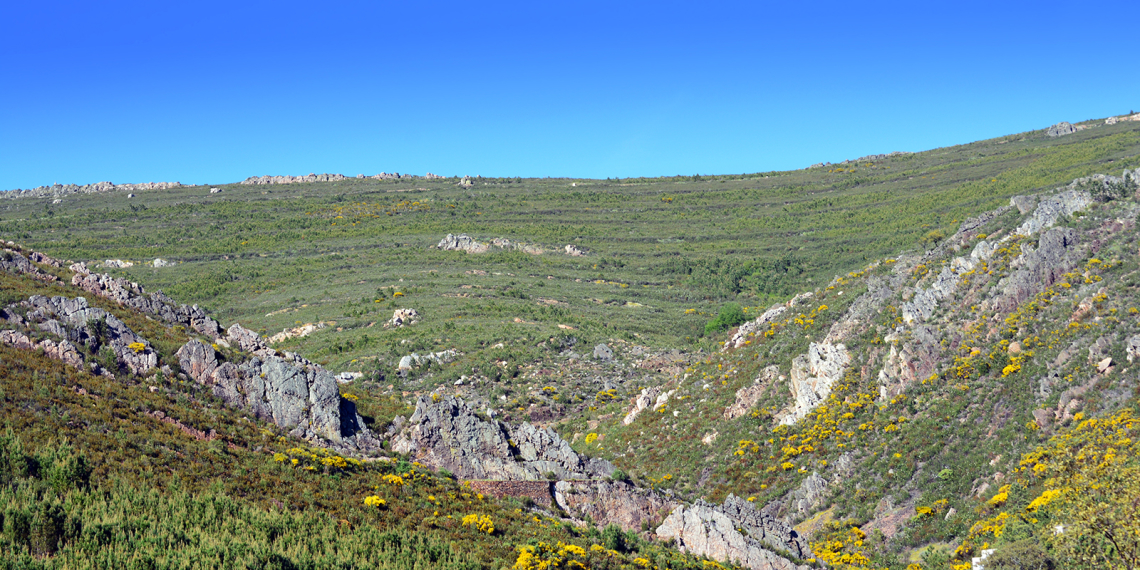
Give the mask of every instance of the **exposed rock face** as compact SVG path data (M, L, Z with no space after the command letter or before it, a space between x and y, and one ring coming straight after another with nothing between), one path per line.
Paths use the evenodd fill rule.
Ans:
M220 325L196 305L190 306L178 304L160 291L149 294L137 283L105 274L91 274L84 263L76 263L69 268L75 272L71 283L90 293L113 300L120 304L159 318L169 323L181 325L212 338L217 338L221 330Z
M160 190L183 187L179 182L155 182L135 184L123 184L117 185L110 182L100 182L95 184L83 185L76 185L72 184L62 185L42 186L31 189L19 189L0 192L0 197L7 198L36 197L59 197L72 194L87 194L114 191L126 191L130 192L152 190Z
M409 370L429 362L442 363L450 362L455 359L458 354L454 349L449 349L444 351L422 355L414 353L402 357L398 364L398 369L403 370Z
M751 570L806 570L808 566L797 566L786 558L773 552L773 548L800 558L812 558L811 552L805 540L784 524L754 509L752 504L730 495L722 507L699 501L690 506L678 506L655 531L663 539L673 538L681 550L699 556L706 556L721 562L734 561ZM738 528L744 530L747 534L741 533Z
M1037 206L1037 196L1015 196L1010 198L1010 206L1017 208L1020 214L1024 215L1032 211Z
M357 444L371 438L350 402L342 401L335 376L319 366L301 366L277 356L266 355L240 363L220 362L214 347L192 339L176 353L181 369L199 384L212 386L213 393L232 407L246 410L255 416L290 430L292 435L309 439L319 438L335 443L343 443L346 437L357 436ZM240 334L233 339L241 343Z
M488 244L478 242L470 236L466 234L455 235L451 234L447 234L437 245L438 249L445 250L465 251L468 253L483 253L489 250Z
M41 281L50 282L58 281L58 278L41 270L31 262L34 261L58 267L58 262L51 258L34 252L30 254L31 260L18 251L13 249L4 248L0 253L0 269L12 273L29 275ZM10 245L15 245L9 242Z
M157 258L152 261L151 265L155 268L159 268L168 267L176 265L176 264L160 258Z
M74 345L66 340L57 342L51 339L47 339L37 342L25 335L15 330L0 330L0 343L26 350L42 349L49 358L61 361L73 367L83 368L83 358Z
M1043 197L1037 205L1032 215L1021 224L1014 233L1030 237L1043 229L1051 227L1063 216L1070 216L1085 209L1094 202L1090 192L1072 189L1054 195Z
M635 487L625 482L600 480L598 481L559 481L554 486L554 499L559 507L578 518L582 518L579 514L588 515L595 525L599 527L615 524L626 530L639 530L644 521L654 522L661 519L662 515L674 509L680 504L651 490Z
M437 469L447 469L462 479L541 480L550 472L558 480L608 478L613 472L613 465L604 460L585 458L573 451L569 444L549 428L539 429L526 422L514 428L493 420L486 420L476 415L466 403L453 397L440 398L436 403L430 395L417 400L416 410L401 431L393 437L392 449L398 452L412 454L416 460Z
M419 321L419 313L413 308L405 308L395 310L392 317L384 326L398 327L417 324Z
M157 355L151 347L150 343L137 334L116 317L101 309L89 307L86 298L47 297L36 295L21 303L29 308L26 318L29 324L39 324L39 328L57 335L68 341L82 343L94 349L105 347L113 351L116 360L134 374L141 374L154 368L158 365Z
M850 362L850 357L844 344L813 343L809 345L809 354L797 356L793 361L791 372L791 389L794 399L790 407L777 414L780 424L790 425L805 416L830 394L832 385L841 379L845 368Z
M911 332L909 338L901 339L899 333L893 332L884 337L884 341L891 345L884 359L884 364L878 376L881 387L881 395L884 399L898 395L911 383L928 378L934 371L942 352L940 342L941 336L937 328L918 324Z
M1021 266L1001 284L1002 293L993 303L1005 311L1014 310L1018 304L1028 300L1045 288L1053 284L1065 273L1071 270L1077 263L1082 254L1078 243L1078 232L1071 228L1052 228L1040 237L1036 250L1029 245L1023 246L1023 253L1014 261L1013 266Z
M746 415L761 397L765 388L779 377L779 367L772 365L764 369L751 386L747 386L737 390L735 401L724 410L723 419L732 419Z
M1077 130L1074 126L1067 122L1063 121L1048 128L1046 134L1050 137L1058 137L1073 133Z
M742 347L749 338L763 331L769 324L776 321L790 309L812 297L813 293L808 292L796 296L786 303L774 305L754 320L741 325L737 330L725 343L722 350Z
M658 387L644 388L638 396L633 399L633 405L631 409L623 419L623 424L626 425L632 424L640 414L652 405L653 410L656 411L665 405L670 397L676 392L676 390L664 391Z

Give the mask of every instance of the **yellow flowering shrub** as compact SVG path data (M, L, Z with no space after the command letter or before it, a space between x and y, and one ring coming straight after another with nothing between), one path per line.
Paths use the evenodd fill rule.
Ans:
M489 516L485 515L470 514L463 517L461 521L462 525L472 527L481 532L488 534L493 534L495 531L493 520Z

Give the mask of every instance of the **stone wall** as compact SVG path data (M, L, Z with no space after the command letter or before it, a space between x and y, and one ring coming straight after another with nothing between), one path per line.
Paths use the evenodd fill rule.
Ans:
M465 481L475 491L494 498L514 497L518 498L529 497L536 503L548 508L552 506L552 497L553 481L502 481L480 480Z

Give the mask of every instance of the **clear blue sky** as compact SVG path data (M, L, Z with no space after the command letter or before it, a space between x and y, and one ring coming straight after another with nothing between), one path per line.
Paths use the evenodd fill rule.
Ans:
M0 13L0 190L63 183L170 181L220 184L262 174L432 172L445 175L614 177L753 172L791 168L896 150L922 150L1140 109L1139 2L818 3L772 2L291 2L42 2L4 2Z

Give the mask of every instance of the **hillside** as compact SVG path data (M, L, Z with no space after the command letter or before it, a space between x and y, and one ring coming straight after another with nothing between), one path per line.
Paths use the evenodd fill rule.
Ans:
M0 331L5 436L0 465L7 505L2 543L10 567L105 567L128 557L153 566L309 566L472 567L693 567L720 564L753 568L965 568L985 557L985 568L1132 566L1139 558L1133 512L1140 507L1140 469L1134 449L1138 376L1131 363L1140 351L1140 255L1136 241L1140 169L1140 121L1094 121L932 151L884 155L790 172L629 180L265 177L230 185L132 187L10 197L0 215L4 331Z

